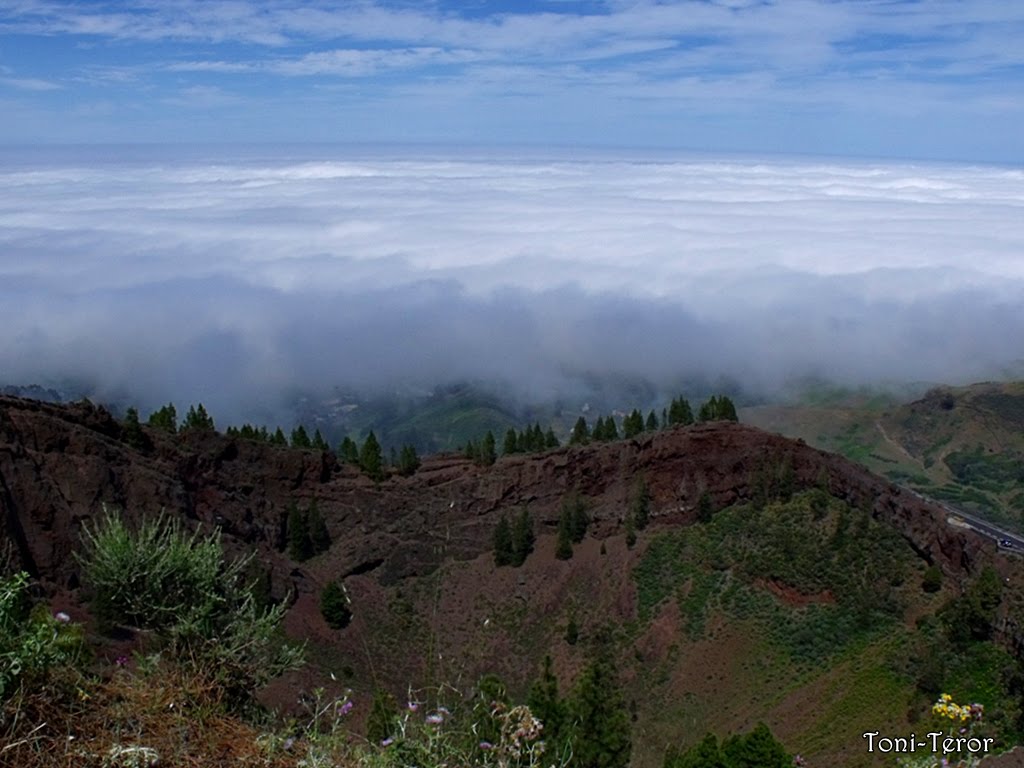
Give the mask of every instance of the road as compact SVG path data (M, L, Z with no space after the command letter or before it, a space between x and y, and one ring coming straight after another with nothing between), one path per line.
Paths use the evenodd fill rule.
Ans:
M1021 535L1004 530L974 515L952 506L946 503L923 495L902 485L905 490L923 500L941 507L947 511L950 515L960 519L966 526L995 540L1001 550L1016 553L1024 556L1024 539Z

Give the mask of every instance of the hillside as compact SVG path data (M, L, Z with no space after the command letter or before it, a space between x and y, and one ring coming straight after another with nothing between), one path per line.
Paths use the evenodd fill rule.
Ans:
M984 383L963 387L937 387L906 403L895 396L877 393L834 392L812 394L793 405L756 407L743 410L743 420L768 430L806 441L812 445L847 456L878 473L936 499L943 500L1018 532L1024 529L1024 383Z
M127 445L123 426L101 408L0 398L0 492L5 534L22 566L46 585L56 607L87 619L76 551L82 526L113 504L134 519L165 509L202 529L220 528L232 553L256 549L276 599L296 595L284 625L289 636L309 640L312 665L272 685L262 696L269 703L283 706L314 686L352 687L358 710L366 711L375 686L395 693L444 681L468 692L483 673L498 673L519 696L538 675L544 654L550 654L563 691L578 677L595 639L610 627L624 696L633 719L635 765L659 766L666 746L692 744L708 729L723 735L765 721L788 748L825 765L868 765L859 734L885 721L903 729L927 707L932 693L922 686L922 658L937 658L935 620L925 622L989 565L1008 583L995 621L1012 647L1024 591L1024 567L982 536L946 523L946 512L844 458L743 424L715 423L642 434L634 439L503 458L486 469L452 454L428 458L416 474L373 482L328 452L288 449L196 431L173 436L145 428L146 448ZM1005 734L1015 733L1017 713L1000 670L1015 662L999 645L987 643L944 660L940 680L965 696L987 696ZM288 510L315 500L333 540L329 550L300 565L286 552ZM498 519L527 507L539 538L521 568L495 567L490 545ZM569 560L554 557L560 505L575 490L585 502L593 523ZM322 586L341 579L352 601L353 621L345 630L330 630L317 609ZM629 548L624 522L641 476L650 490L651 523ZM929 561L945 573L941 590L925 594L920 586ZM705 493L714 515L697 522ZM569 623L578 626L579 638L569 642Z

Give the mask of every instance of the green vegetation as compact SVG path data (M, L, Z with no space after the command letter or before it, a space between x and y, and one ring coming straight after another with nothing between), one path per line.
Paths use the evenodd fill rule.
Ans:
M181 427L182 430L199 430L214 431L215 427L213 419L207 412L203 405L200 402L197 406L191 404Z
M698 413L698 422L705 422L722 420L733 421L738 421L738 417L736 411L735 406L729 397L723 395L721 396L712 396L704 403L701 406Z
M320 603L320 611L327 624L334 629L344 629L350 623L352 616L348 598L342 586L335 581L331 581L321 590Z
M177 432L177 416L175 406L171 402L149 415L148 424L150 426L173 434Z
M912 560L897 534L864 514L832 499L823 513L814 507L819 491L809 491L784 502L773 502L760 509L750 505L720 510L709 523L655 536L634 572L641 618L648 617L660 601L675 594L692 637L701 634L710 611L720 609L738 619L751 619L763 625L769 637L796 659L820 660L841 652L857 639L890 625L902 615L903 602L894 588L903 583ZM766 584L798 596L800 608L792 610L758 586Z
M794 765L793 759L771 733L766 725L760 723L747 735L733 735L727 738L720 744L713 734L708 734L697 744L684 752L672 749L665 755L664 768L790 768Z
M591 768L624 768L628 766L632 746L630 732L630 721L612 660L603 648L588 664L576 683L568 707L571 723L572 764Z
M320 514L317 501L313 499L305 510L300 510L295 502L290 503L286 529L288 545L288 553L290 558L298 562L303 562L328 550L331 544L331 538L325 522Z
M122 436L125 441L134 448L142 450L149 446L149 442L141 426L137 409L133 407L128 407L125 416L122 426Z
M533 521L527 507L523 506L513 523L504 514L500 517L493 536L494 562L497 567L508 565L518 567L522 565L533 550L535 541Z
M646 482L643 477L639 477L636 481L630 505L630 511L628 519L636 530L642 530L647 527L649 521L650 509L650 494Z
M381 446L376 437L375 433L371 430L364 441L359 453L359 464L360 468L367 476L376 481L383 480L385 475Z
M507 455L542 452L550 449L559 447L559 441L551 428L544 432L538 422L526 428L521 434L512 426L506 432L502 449L502 455Z
M302 663L302 650L276 642L274 634L286 608L281 604L260 610L244 577L252 556L224 563L219 531L204 537L186 534L178 522L161 517L145 520L134 531L117 515L110 512L94 526L84 528L82 563L85 578L92 591L92 608L109 625L123 625L153 630L177 658L187 662L222 689L226 701L238 705L247 704L254 690L271 678Z
M43 604L34 605L29 593L29 576L22 571L6 578L0 578L0 702L13 695L20 686L37 687L46 679L51 668L60 665L76 665L84 655L84 644L80 626L72 624L65 613L51 614Z
M398 459L397 466L397 470L401 476L406 477L413 475L419 468L421 464L420 458L414 446L410 445L406 445L401 448Z

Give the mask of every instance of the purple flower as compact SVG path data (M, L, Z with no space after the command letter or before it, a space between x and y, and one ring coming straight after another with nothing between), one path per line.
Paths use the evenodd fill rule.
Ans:
M124 667L127 666L129 660L127 656L123 655L119 655L115 660L115 664L120 667Z
M55 613L54 617L57 622L66 624L72 621L70 617L66 612L60 611Z
M288 737L283 744L283 749L286 751L291 751L294 746L295 742L295 737Z
M395 740L391 737L387 737L380 742L381 746L384 747L390 746L394 741Z
M478 746L482 750L489 750L493 749L493 744L487 741L480 741Z
M420 708L418 703L410 700L407 704L408 711L415 712Z
M340 715L345 716L353 709L354 705L351 700L346 700L342 705L339 710Z
M432 713L425 718L425 722L432 725L437 725L442 723L444 719L440 713L434 712L436 713Z

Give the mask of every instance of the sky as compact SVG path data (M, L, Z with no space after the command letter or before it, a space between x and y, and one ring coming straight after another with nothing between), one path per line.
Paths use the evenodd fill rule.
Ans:
M296 2L292 0L0 0L0 143L246 142L297 143L313 142L614 147L927 159L1020 164L1024 156L1024 3L1003 0L693 0L666 3L652 0L425 0Z

